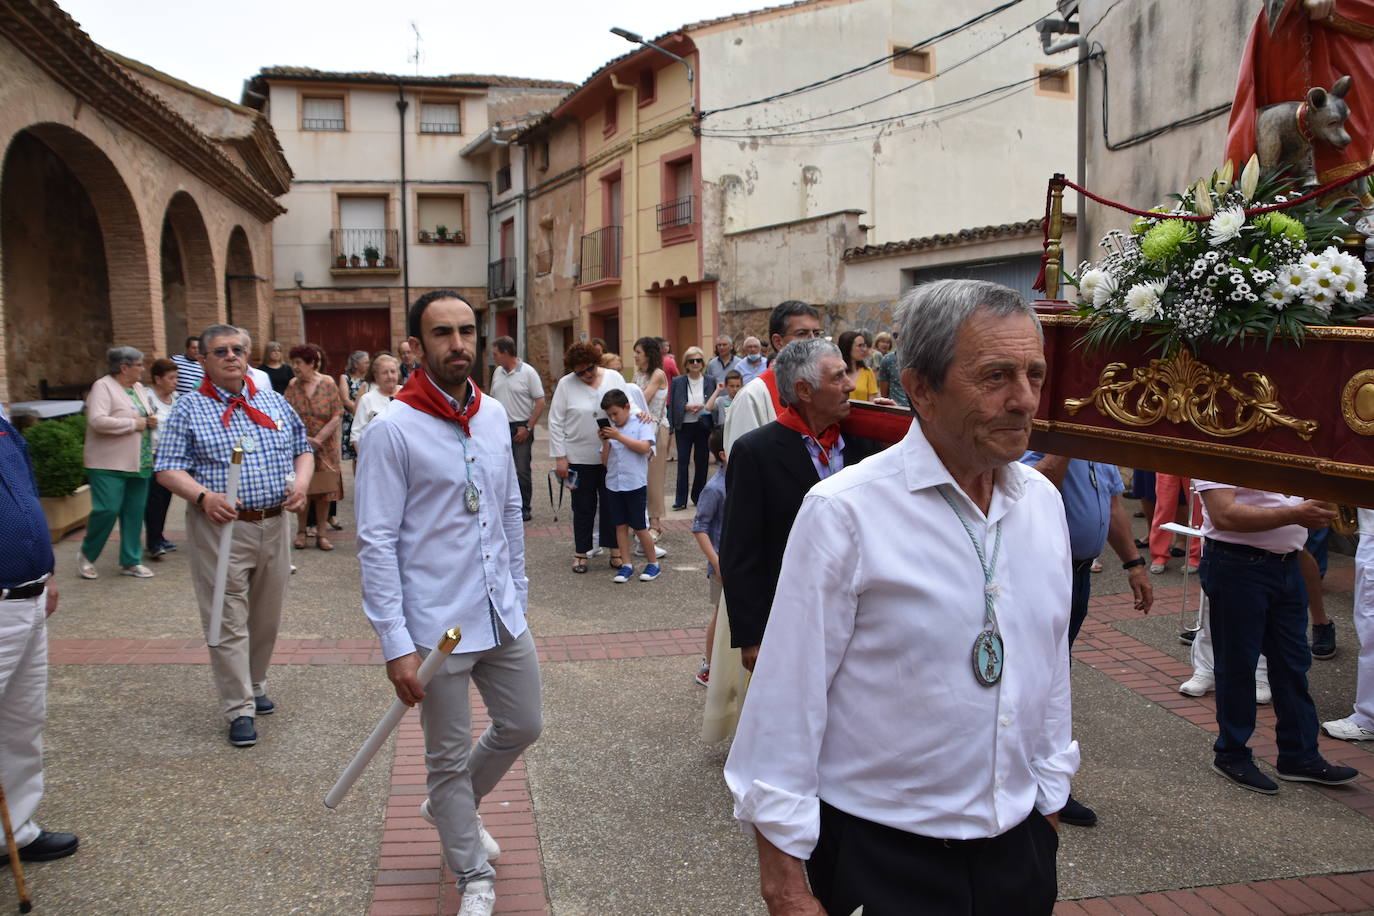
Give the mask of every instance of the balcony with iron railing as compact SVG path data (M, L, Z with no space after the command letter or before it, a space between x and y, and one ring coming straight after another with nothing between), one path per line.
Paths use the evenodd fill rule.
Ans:
M662 203L657 206L657 226L660 231L675 228L690 226L693 221L693 212L694 196L689 196L682 198Z
M579 278L579 286L598 284L610 285L612 281L618 281L621 273L622 226L609 226L582 236Z
M399 272L399 234L396 229L334 229L330 231L331 273L337 276L360 272L375 274L394 274Z
M489 263L488 272L488 297L492 299L513 298L516 292L516 259L512 257L507 257Z

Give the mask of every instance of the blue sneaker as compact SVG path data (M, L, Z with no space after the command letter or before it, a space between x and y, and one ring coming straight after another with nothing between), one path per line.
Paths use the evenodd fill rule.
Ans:
M231 721L228 738L231 744L240 747L247 747L252 746L256 743L257 737L253 718L248 716L240 716Z
M661 570L658 564L650 563L645 568L638 578L642 581L651 581L659 577Z
M632 566L628 565L622 565L613 579L614 583L623 583L627 582L633 577L634 571Z

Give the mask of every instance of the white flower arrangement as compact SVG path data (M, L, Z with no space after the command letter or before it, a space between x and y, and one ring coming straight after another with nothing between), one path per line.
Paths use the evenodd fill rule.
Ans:
M1090 346L1107 346L1148 335L1166 352L1207 341L1229 343L1253 336L1301 339L1305 326L1349 322L1373 311L1364 262L1336 247L1352 232L1338 208L1321 208L1309 203L1253 215L1253 210L1293 199L1275 182L1266 190L1258 178L1258 162L1252 157L1237 186L1232 184L1230 163L1211 179L1201 179L1173 201L1135 220L1129 234L1115 229L1099 242L1105 254L1095 266L1084 261L1078 272L1079 313L1093 320L1084 342Z

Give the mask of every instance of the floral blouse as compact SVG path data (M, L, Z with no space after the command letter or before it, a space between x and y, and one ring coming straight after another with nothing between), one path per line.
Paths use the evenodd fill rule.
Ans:
M329 377L319 373L312 396L306 394L299 378L293 379L288 385L284 396L300 417L306 428L307 436L315 437L332 418L344 409L336 382ZM316 453L317 469L325 471L339 471L341 458L340 426L336 426L332 435Z

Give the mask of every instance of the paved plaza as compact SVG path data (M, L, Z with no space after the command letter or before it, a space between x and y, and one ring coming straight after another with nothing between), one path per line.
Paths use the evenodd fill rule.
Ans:
M37 914L453 914L458 906L433 830L416 813L424 791L422 742L414 713L336 811L324 808L322 797L393 697L360 603L351 498L342 503L334 553L300 549L269 688L279 711L258 721L258 746L240 750L228 745L215 703L184 553L169 553L146 582L119 576L112 544L101 558L96 582L74 576L78 532L58 545L62 606L52 620L46 799L38 814L45 827L79 833L83 844L74 858L26 867ZM683 511L665 523L665 575L653 583L615 584L603 555L585 576L572 575L568 504L554 521L544 484L548 460L536 463L535 520L527 527L531 623L543 659L545 732L483 807L485 823L501 844L497 912L563 916L760 914L752 841L736 830L720 772L728 746L707 746L698 739L704 691L693 683L707 616L703 562ZM1124 575L1109 558L1074 656L1075 721L1084 761L1073 791L1101 817L1096 829L1063 828L1059 859L1062 914L1310 914L1374 911L1374 750L1322 738L1322 753L1365 774L1357 784L1333 790L1287 782L1273 798L1242 791L1209 771L1215 726L1212 700L1182 697L1175 689L1191 672L1177 634L1196 609L1197 583L1173 570L1151 578L1158 590L1155 613L1143 618L1131 609ZM1341 641L1335 660L1313 663L1312 688L1321 719L1348 715L1355 679L1350 558L1334 555L1325 595ZM1275 753L1272 711L1264 707L1253 747L1271 765ZM949 742L984 740L960 722L949 722ZM13 905L13 883L0 874L0 907ZM173 507L169 536L181 542L181 507Z

